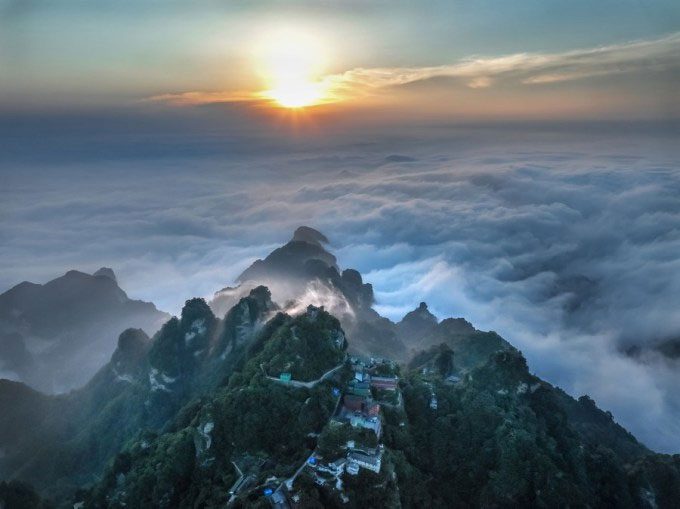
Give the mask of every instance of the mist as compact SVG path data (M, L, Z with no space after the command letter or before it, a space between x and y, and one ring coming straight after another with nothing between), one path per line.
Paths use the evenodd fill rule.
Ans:
M314 227L328 236L341 268L356 267L375 288L377 311L395 321L424 300L438 317L464 317L481 329L496 331L525 353L532 371L575 396L587 393L653 450L680 452L680 367L672 360L651 354L636 360L623 353L631 345L647 345L679 334L680 252L680 152L673 144L677 127L614 125L433 126L374 135L370 130L321 136L314 140L287 140L282 146L248 144L219 146L219 139L183 141L178 147L171 136L97 157L89 150L84 158L65 150L69 140L49 157L32 158L18 143L1 168L0 290L25 280L44 282L72 268L90 272L101 266L113 267L124 290L133 298L148 299L164 310L177 314L185 300L196 295L211 299L216 291L230 285L249 264L287 241L301 223ZM43 144L58 147L60 139L47 137ZM311 291L303 306L321 299Z

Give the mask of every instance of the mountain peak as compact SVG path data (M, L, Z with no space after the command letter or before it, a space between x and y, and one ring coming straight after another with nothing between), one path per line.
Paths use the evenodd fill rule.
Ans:
M111 361L113 365L121 375L131 372L139 366L151 345L151 341L148 335L142 329L128 328L119 335L117 348L114 352Z
M329 242L328 238L316 229L306 226L299 226L295 231L293 235L292 241L300 241L321 246Z
M400 331L400 333L406 337L413 336L422 336L429 333L437 326L438 322L437 318L429 311L426 302L421 302L417 308L407 313L397 325Z
M296 278L309 279L311 270L313 277L317 274L318 270L330 268L337 270L337 259L324 248L323 244L329 240L321 233L311 227L301 226L295 231L292 239L288 243L272 252L263 260L257 260L236 279L240 282L251 281L269 285L273 278L283 278L287 279ZM312 261L311 265L307 263Z
M92 274L96 277L100 276L108 278L117 283L117 279L114 272L111 268L106 267L102 267Z
M419 306L412 311L406 314L402 320L403 321L410 321L419 320L435 324L438 322L437 318L430 312L426 303L424 302L420 302Z
M249 297L253 298L263 309L269 309L275 307L271 299L271 291L265 286L261 285L252 289L249 294Z
M84 272L75 269L71 269L66 272L61 278L58 278L47 283L48 284L54 281L58 280L62 278L69 279L76 279L85 277L89 277L89 275Z

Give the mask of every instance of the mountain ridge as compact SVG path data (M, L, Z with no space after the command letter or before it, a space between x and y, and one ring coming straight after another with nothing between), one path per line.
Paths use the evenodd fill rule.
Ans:
M680 457L652 453L587 396L576 399L531 373L523 354L496 333L479 331L463 318L437 320L423 302L396 324L379 316L367 303L368 289L358 272L306 259L294 275L304 292L315 287L320 302L278 302L266 286L232 288L244 294L222 314L200 297L187 300L179 317L171 317L151 339L141 329L125 329L108 361L83 388L58 396L45 396L18 383L0 380L0 399L10 411L0 418L0 477L29 482L61 508L81 503L83 508L116 507L263 507L271 504L262 488L293 478L288 494L306 507L446 507L555 506L672 507L680 494ZM340 403L337 392L341 386L369 392L368 401L379 401L382 469L343 476L350 499L340 500L337 489L316 483L303 467L316 449L316 440L333 433L330 422ZM400 396L384 402L385 391L362 388L355 382L365 375L361 353L394 353L402 362L381 361L377 379L387 383L395 373ZM335 316L324 304L331 295L342 295L354 315ZM252 477L252 484L235 494L237 463ZM353 349L356 330L360 346ZM374 484L390 488L374 491ZM373 351L368 336L378 345Z
M17 378L47 392L63 392L84 384L106 360L115 347L115 339L127 327L143 328L152 334L169 315L156 309L152 303L130 299L118 285L114 271L102 267L92 275L76 270L69 270L64 275L42 284L23 282L0 294L0 369L15 373Z

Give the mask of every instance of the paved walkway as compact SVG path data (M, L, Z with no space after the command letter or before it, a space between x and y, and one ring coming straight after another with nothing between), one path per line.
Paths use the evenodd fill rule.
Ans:
M329 377L338 370L344 366L344 360L342 363L335 367L329 370L316 380L305 382L293 380L287 381L282 380L278 378L266 375L266 378L272 381L279 383L283 385L291 386L299 388L306 388L310 389L314 387L319 383ZM261 366L263 370L265 369Z
M239 475L239 477L236 481L232 486L229 491L231 495L227 503L229 507L235 500L237 496L238 492L237 488L243 479L244 478L244 474L235 462L231 460L231 462L235 468Z
M266 378L274 382L287 386L312 388L322 381L328 378L334 373L344 366L345 360L343 362L327 371L317 379L309 382L304 382L292 380L288 381L284 381L278 378L269 376L266 373L263 364L259 364ZM278 492L284 485L288 491L291 491L295 480L307 465L309 460L316 454L316 448L305 460L291 477L282 482L277 489ZM337 398L334 410L331 414L328 422L332 420L337 410L342 399L342 393Z
M284 482L284 483L289 491L292 490L293 484L298 475L299 475L306 466L309 460L314 456L315 452L314 450L310 455L301 465L294 474L294 475L285 481Z

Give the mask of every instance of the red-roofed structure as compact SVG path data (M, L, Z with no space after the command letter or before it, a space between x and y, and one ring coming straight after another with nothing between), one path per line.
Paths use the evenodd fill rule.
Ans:
M398 377L383 377L373 376L371 379L371 386L378 389L387 390L396 390L398 386Z

